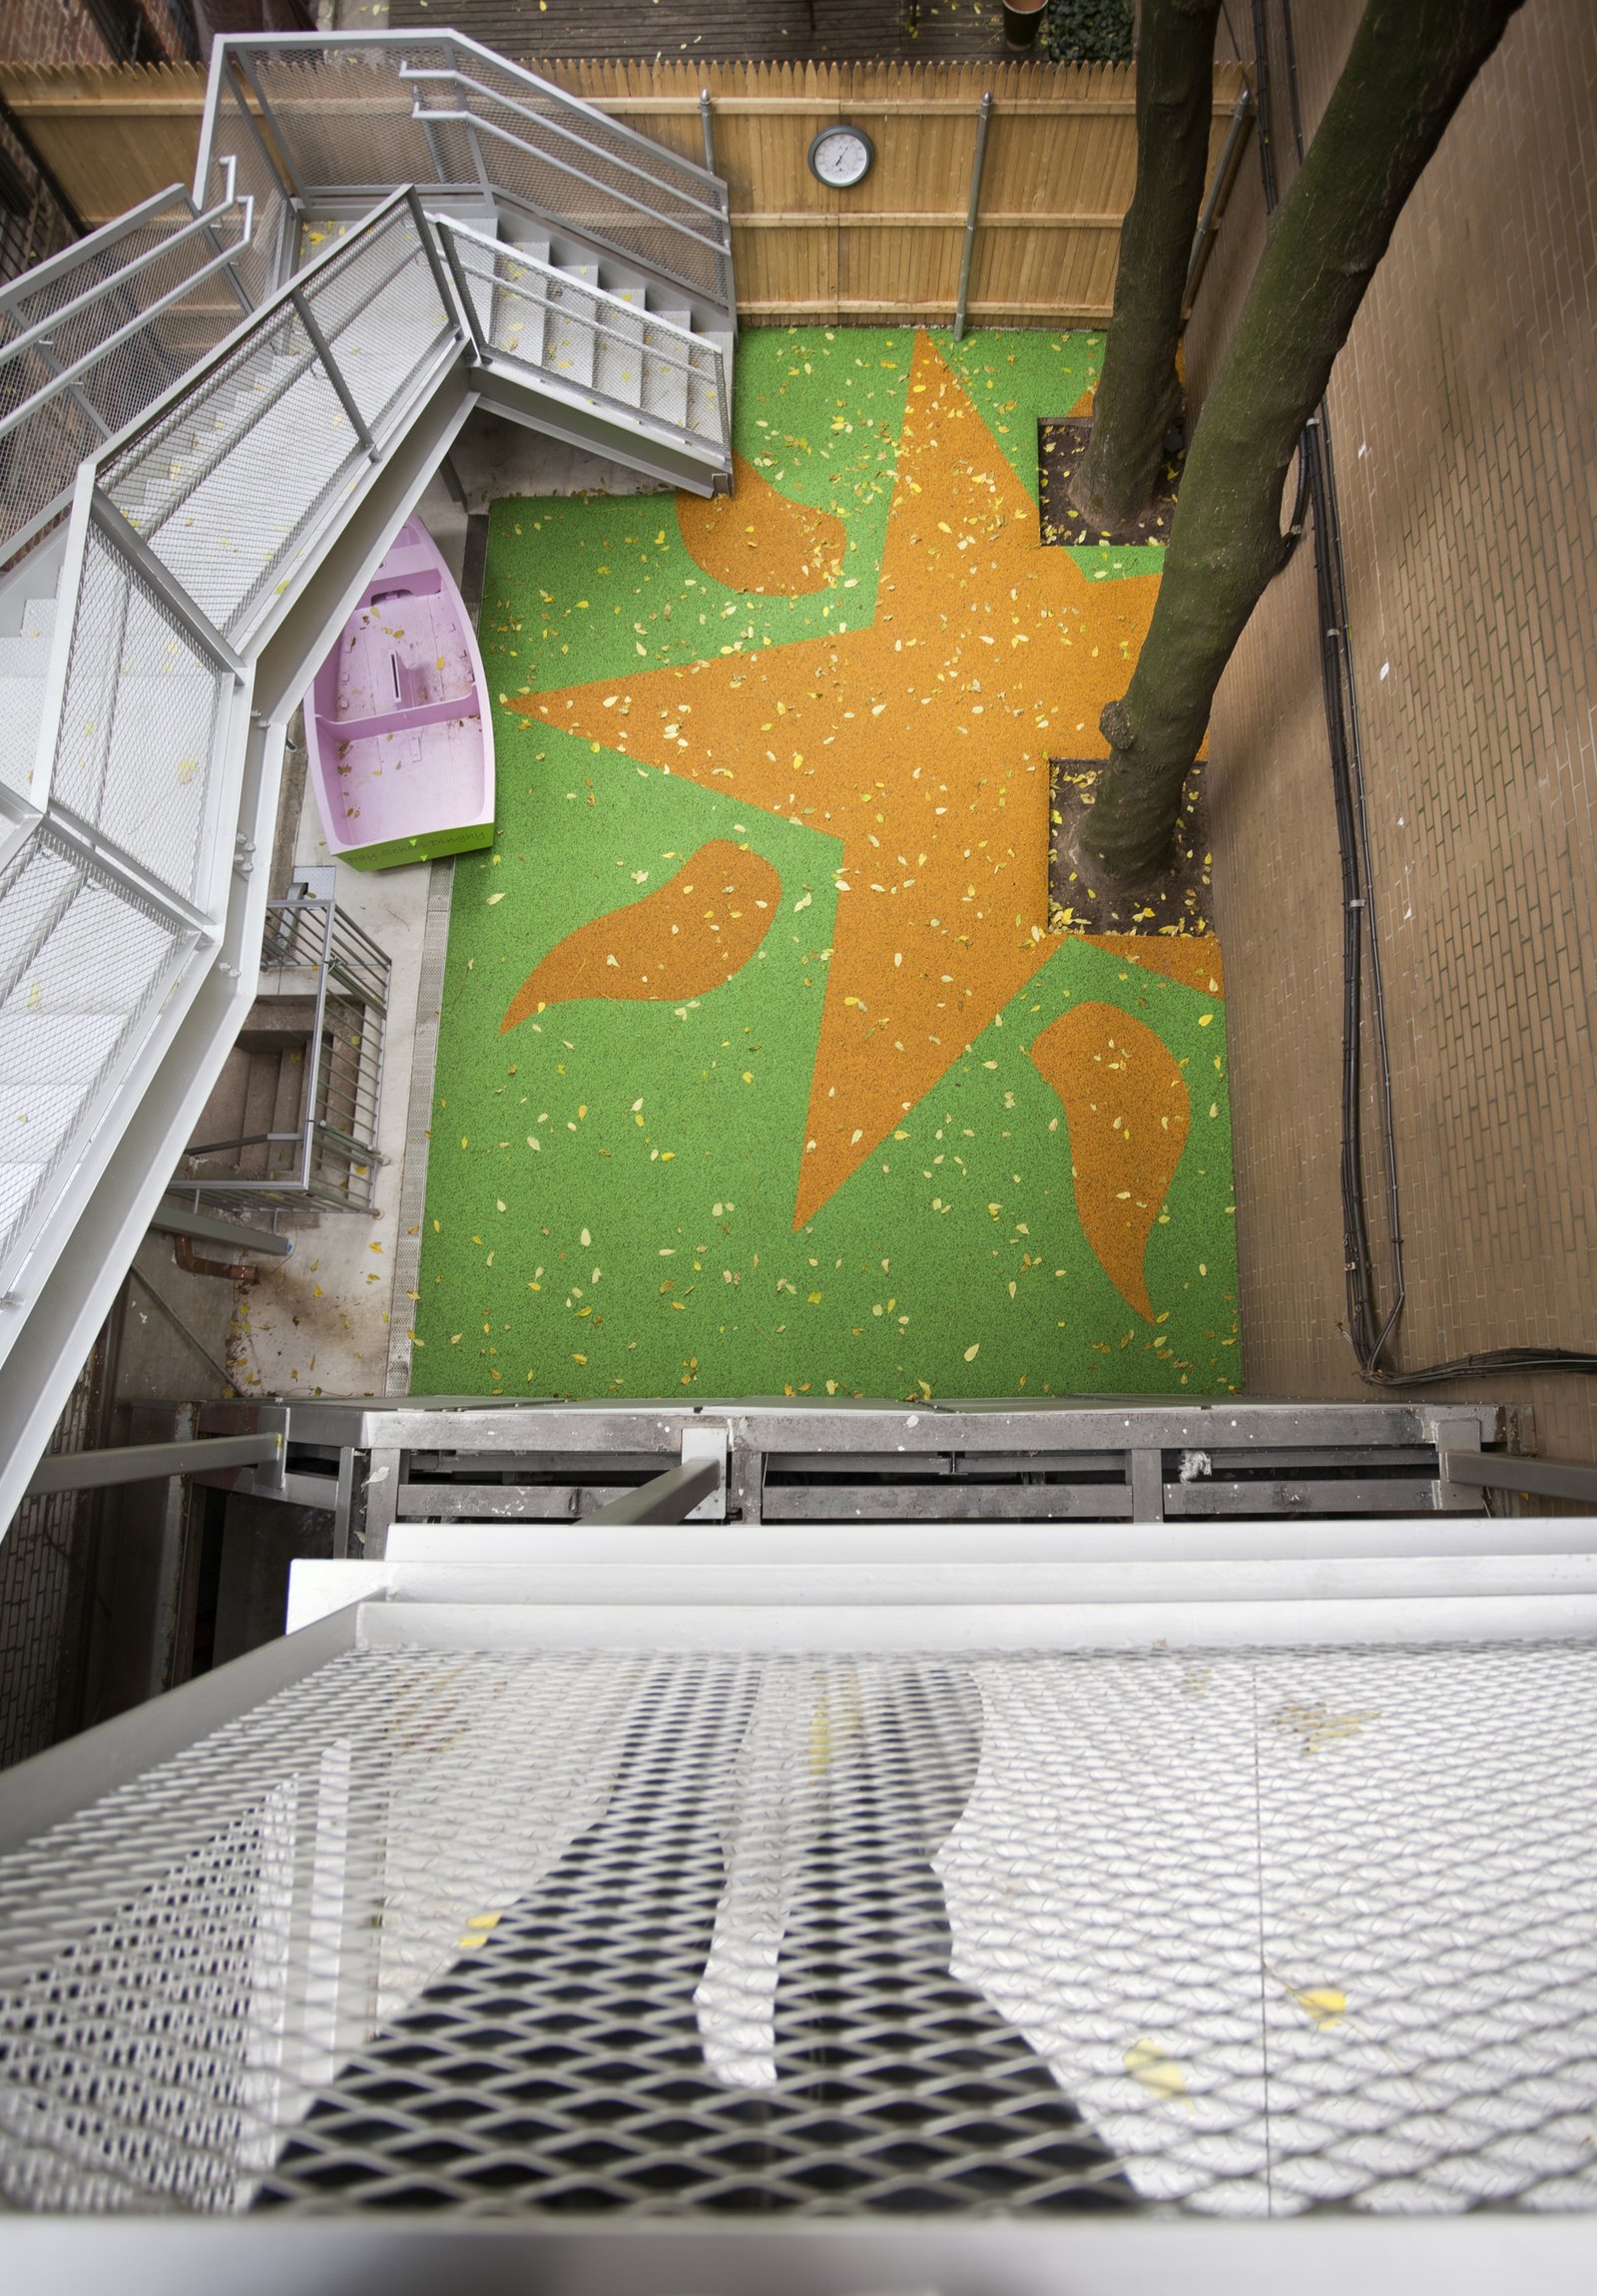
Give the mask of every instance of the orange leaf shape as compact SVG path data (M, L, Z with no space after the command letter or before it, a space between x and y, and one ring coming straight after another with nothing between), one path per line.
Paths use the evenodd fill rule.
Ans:
M677 496L677 519L686 547L703 572L731 589L748 593L799 596L824 590L835 580L842 566L845 537L842 521L830 511L798 503L779 493L752 464L734 453L735 493L706 499L682 493Z
M1133 963L1204 994L1224 996L1224 972L1220 941L1209 936L1165 935L1095 934L1086 937L1090 944L1119 959Z
M1141 1022L1106 1004L1089 1003L1067 1012L1042 1032L1030 1049L1031 1059L1066 1111L1078 1212L1085 1236L1112 1282L1135 1311L1151 1321L1153 1312L1143 1272L1147 1243L1177 1169L1190 1130L1190 1101L1179 1066L1165 1045Z
M574 930L541 960L508 1007L500 1029L504 1034L550 1004L579 999L679 1002L706 994L730 980L755 955L775 917L781 894L781 875L766 858L724 839L704 844L666 884L642 898Z

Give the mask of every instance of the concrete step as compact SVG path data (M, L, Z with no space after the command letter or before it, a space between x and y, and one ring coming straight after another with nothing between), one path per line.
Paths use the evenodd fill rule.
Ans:
M288 1045L307 1046L315 1026L316 1006L314 995L290 996L269 995L259 998L236 1042L246 1051L279 1053Z
M595 266L585 265L550 283L547 290L548 320L543 365L556 377L575 386L592 386L595 380L596 306L593 297L582 292L584 284L597 283Z

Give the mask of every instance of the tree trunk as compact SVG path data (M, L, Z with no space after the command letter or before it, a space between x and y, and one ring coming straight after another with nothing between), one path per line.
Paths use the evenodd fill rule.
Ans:
M1213 59L1220 0L1144 0L1137 52L1137 175L1135 195L1123 229L1113 311L1094 406L1092 434L1070 489L1075 508L1100 532L1128 524L1150 508L1167 431L1181 410L1176 360L1187 271L1207 174L1213 103Z
M1347 61L1299 175L1276 212L1266 247L1189 453L1156 608L1129 689L1099 719L1111 751L1078 837L1082 856L1111 884L1135 883L1164 867L1186 778L1203 737L1218 683L1256 603L1284 560L1281 501L1297 441L1326 392L1332 365L1402 209L1456 108L1522 0L1369 0Z

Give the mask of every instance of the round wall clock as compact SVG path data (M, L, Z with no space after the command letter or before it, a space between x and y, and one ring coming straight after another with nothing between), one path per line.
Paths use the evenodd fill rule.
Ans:
M821 184L833 189L850 189L858 185L868 173L874 161L874 147L866 132L856 126L840 123L817 132L808 147L807 160L810 171Z

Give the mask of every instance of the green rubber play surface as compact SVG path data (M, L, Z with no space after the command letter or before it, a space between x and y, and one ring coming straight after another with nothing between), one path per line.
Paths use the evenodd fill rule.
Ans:
M1153 605L1160 551L1038 547L1036 420L1070 411L1094 379L1100 337L814 329L747 332L738 359L736 494L712 503L668 496L501 502L493 514L479 637L496 705L499 811L494 847L456 861L414 1335L414 1393L969 1396L1228 1392L1240 1383L1223 974L1214 940L1058 937L1047 931L1048 757L1103 755L1097 712L1123 689Z

